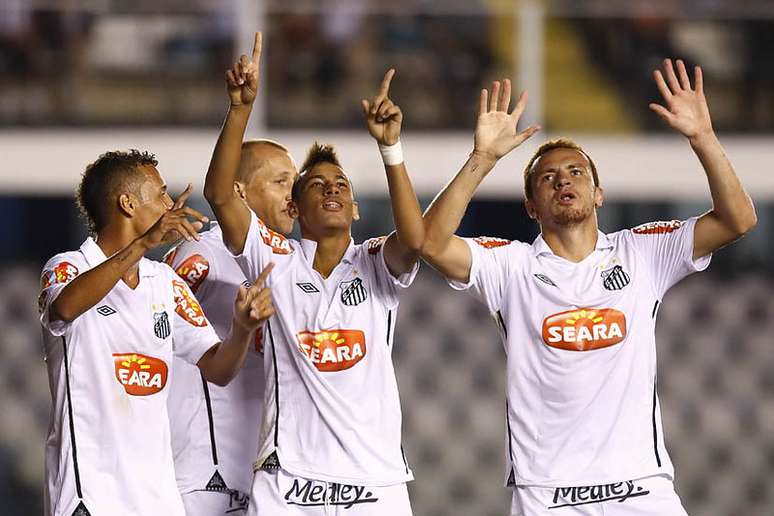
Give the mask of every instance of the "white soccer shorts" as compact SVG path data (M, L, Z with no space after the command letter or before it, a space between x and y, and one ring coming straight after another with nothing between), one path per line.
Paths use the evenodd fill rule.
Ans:
M249 498L246 494L233 490L228 492L206 491L202 490L183 494L182 497L186 516L234 516L245 515L248 507Z

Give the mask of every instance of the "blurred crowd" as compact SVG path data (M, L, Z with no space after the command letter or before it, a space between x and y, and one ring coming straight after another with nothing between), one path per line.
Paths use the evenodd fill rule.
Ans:
M222 74L239 50L234 47L239 2L164 3L103 1L95 2L32 3L21 0L0 1L0 126L157 125L205 126L219 123L223 111ZM398 69L395 95L407 113L407 127L432 130L468 128L471 124L478 90L486 81L517 73L518 20L496 1L477 0L461 10L426 9L415 12L380 8L367 2L329 3L327 8L286 6L276 1L265 2L267 123L272 128L348 128L360 125L359 99L390 65ZM662 127L646 106L658 96L649 74L661 57L678 56L704 67L718 130L749 132L770 130L774 125L774 70L769 59L774 51L774 20L769 18L659 18L641 14L616 17L583 17L547 8L543 47L544 110L549 131L585 129L596 132L656 130Z

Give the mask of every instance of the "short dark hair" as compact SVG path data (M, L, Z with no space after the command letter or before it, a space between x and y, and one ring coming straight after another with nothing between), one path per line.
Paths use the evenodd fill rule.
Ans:
M321 144L315 141L309 150L301 168L297 179L292 188L292 198L295 202L299 197L301 187L304 179L309 171L316 165L320 163L329 163L341 168L341 165L335 149L332 144Z
M524 178L524 189L526 199L532 199L533 191L532 186L531 175L534 164L538 159L550 151L560 148L565 148L575 150L579 152L589 160L592 176L595 187L598 187L600 183L596 167L592 159L583 149L579 144L568 138L560 137L548 141L544 143L538 148L529 161L526 166L523 174Z
M155 156L149 152L132 149L127 152L121 151L115 151L107 152L99 156L97 160L87 166L76 192L76 202L91 231L95 233L103 229L109 220L110 214L110 207L122 190L130 190L138 193L138 183L134 174L139 166L148 165L157 166L158 162Z

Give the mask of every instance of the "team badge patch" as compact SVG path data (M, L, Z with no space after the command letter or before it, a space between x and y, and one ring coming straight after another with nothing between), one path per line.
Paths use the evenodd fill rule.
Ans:
M363 302L367 297L367 292L361 278L358 277L350 281L343 282L338 286L342 289L341 300L344 305L351 306L355 306Z
M554 287L558 287L557 286L548 276L541 274L534 274L534 277L546 284Z
M183 261L175 270L175 271L189 286L195 294L198 288L207 276L209 271L209 262L201 254L194 254Z
M317 370L321 372L335 372L349 369L363 359L366 353L365 333L360 330L344 329L334 329L318 332L304 331L297 333L298 349L304 356L308 358Z
M151 395L159 392L165 387L168 374L168 367L164 361L157 358L136 353L121 354L122 353L113 354L116 380L124 387L126 393L133 396L142 396Z
M154 323L154 333L158 338L162 339L166 339L171 333L171 329L167 312L165 311L153 313Z
M619 264L609 269L601 271L601 274L604 288L608 290L620 290L627 286L630 282L630 277Z
M510 244L512 241L495 237L490 237L482 236L473 239L477 244L485 248L489 249L504 246Z
M673 220L671 221L661 221L646 223L633 228L632 231L637 234L644 234L649 235L670 233L676 230L682 226L682 222L678 220Z
M377 254L383 245L387 238L387 236L382 236L368 240L366 244L367 250L369 254L373 255Z

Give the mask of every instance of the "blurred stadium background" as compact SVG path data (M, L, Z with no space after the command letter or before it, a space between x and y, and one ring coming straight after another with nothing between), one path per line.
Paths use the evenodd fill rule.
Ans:
M537 145L550 136L567 135L584 144L598 165L608 201L600 213L602 229L610 231L652 220L689 217L710 207L705 178L686 141L664 128L646 105L659 97L649 74L664 57L678 57L705 67L705 83L716 130L757 206L760 225L742 241L716 254L709 272L687 279L668 295L659 318L659 386L668 446L676 466L678 490L690 515L774 515L774 279L772 226L774 221L774 3L767 0L533 1L501 0L306 0L0 0L0 282L4 288L0 309L0 515L39 515L42 507L43 445L50 404L36 309L39 269L52 254L77 247L86 234L73 203L73 190L85 165L106 150L136 148L153 150L173 191L191 181L199 190L226 106L222 74L237 55L250 50L253 30L264 30L262 96L254 113L250 136L268 136L287 144L299 162L313 139L336 144L355 185L364 218L355 226L356 240L390 231L392 225L380 158L360 119L359 98L372 94L386 67L397 67L393 97L405 112L404 144L408 164L424 206L459 167L471 149L478 88L496 78L509 77L532 94L526 120L545 129L494 170L469 210L460 233L532 240L538 231L521 208L521 168ZM417 478L410 486L417 516L506 515L510 496L502 486L504 462L504 353L493 324L471 297L453 292L427 266L403 302L395 359L403 401L405 448ZM200 195L193 204L206 208Z

